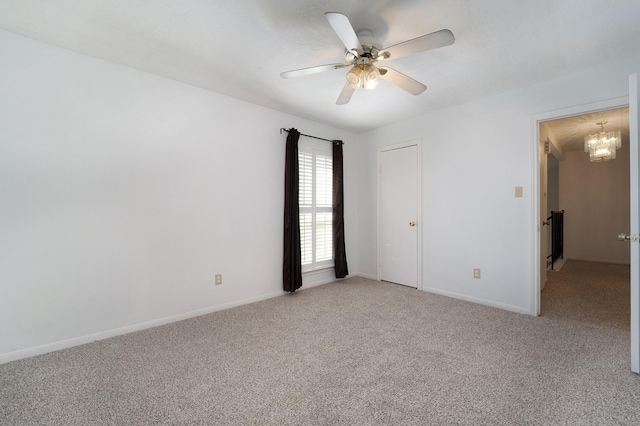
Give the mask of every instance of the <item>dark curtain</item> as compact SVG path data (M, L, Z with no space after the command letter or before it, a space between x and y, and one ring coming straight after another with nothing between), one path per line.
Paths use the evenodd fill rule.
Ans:
M343 145L342 141L333 141L333 215L332 219L333 231L333 240L335 272L336 278L345 278L348 274L348 269L346 257L344 225L344 206L343 183Z
M285 168L285 193L284 216L284 245L283 268L283 289L289 292L293 292L302 286L301 246L300 241L299 212L299 201L298 197L299 183L298 148L298 142L300 134L296 129L290 128L288 134L286 145Z

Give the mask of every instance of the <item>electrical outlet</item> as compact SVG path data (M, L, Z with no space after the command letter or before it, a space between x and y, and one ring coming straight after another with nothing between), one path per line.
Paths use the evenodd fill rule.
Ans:
M474 268L473 271L473 277L476 279L480 279L481 277L481 270L478 268Z
M222 275L220 274L216 274L215 277L215 285L222 285Z

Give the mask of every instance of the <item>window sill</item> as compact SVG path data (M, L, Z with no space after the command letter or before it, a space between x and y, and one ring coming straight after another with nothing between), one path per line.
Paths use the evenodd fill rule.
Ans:
M311 276L323 273L330 271L334 269L334 265L327 265L329 266L325 266L312 270L307 271L305 272L301 272L303 277L307 276Z

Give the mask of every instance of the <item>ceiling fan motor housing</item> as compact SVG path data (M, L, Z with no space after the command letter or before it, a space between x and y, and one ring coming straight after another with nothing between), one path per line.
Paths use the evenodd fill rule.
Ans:
M360 55L356 55L356 53L352 51L346 51L345 56L346 60L350 63L360 65L366 65L375 62L379 55L381 45L378 39L375 38L369 30L363 30L358 32L357 36L363 51Z

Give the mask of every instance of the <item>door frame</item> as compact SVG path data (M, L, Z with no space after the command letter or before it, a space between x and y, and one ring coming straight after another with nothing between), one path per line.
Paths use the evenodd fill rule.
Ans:
M565 118L629 106L629 97L623 97L546 112L531 117L532 139L531 147L532 151L532 181L534 188L532 192L532 214L531 239L532 243L530 269L530 299L529 314L535 316L540 316L541 273L541 262L547 259L541 259L540 245L541 241L540 234L541 230L540 209L541 204L540 181L540 140L539 127L542 122L552 120Z
M631 292L631 301L630 314L631 318L630 331L630 345L631 371L640 375L640 248L638 242L640 234L640 214L637 210L640 203L638 187L630 188L631 192L630 206L631 210L630 222L631 246ZM640 94L638 84L638 73L629 75L629 103L630 173L631 182L638 182L640 170L639 137L638 132L640 124L639 98Z
M422 154L422 139L414 139L408 141L392 145L380 146L377 150L376 183L377 190L376 211L376 221L377 225L376 229L377 239L377 259L376 263L377 281L381 281L381 268L380 264L381 260L381 234L380 211L381 207L380 202L380 176L381 158L382 152L405 148L412 146L416 146L417 152L416 160L417 176L416 189L417 187L416 200L417 209L416 216L418 230L417 235L417 289L421 291L423 287L422 278L422 237L423 233L422 228Z

